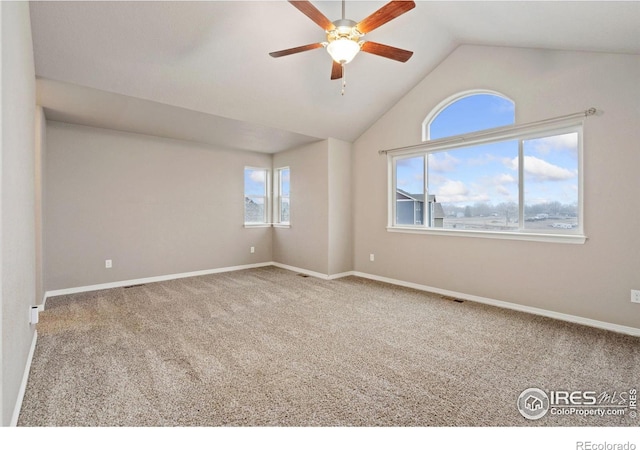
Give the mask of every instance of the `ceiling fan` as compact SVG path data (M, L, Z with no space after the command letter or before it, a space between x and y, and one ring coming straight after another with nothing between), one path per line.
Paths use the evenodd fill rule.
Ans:
M322 28L326 33L326 42L320 42L269 53L272 57L276 58L320 48L325 47L333 60L331 72L331 80L343 78L343 95L345 83L345 64L349 63L356 55L360 51L384 57L404 63L412 56L413 52L370 41L360 40L363 36L415 7L415 1L395 0L391 1L361 21L357 22L345 18L345 0L342 1L342 19L331 21L307 0L297 1L289 1L291 4Z

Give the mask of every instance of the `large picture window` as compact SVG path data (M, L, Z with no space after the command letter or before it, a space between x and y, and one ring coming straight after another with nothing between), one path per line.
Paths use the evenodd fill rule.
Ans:
M390 179L389 230L393 231L458 233L487 237L503 237L584 242L581 208L581 169L582 121L576 119L532 126L514 127L514 107L509 100L496 94L465 95L435 111L425 123L425 136L430 140L424 147L388 154Z

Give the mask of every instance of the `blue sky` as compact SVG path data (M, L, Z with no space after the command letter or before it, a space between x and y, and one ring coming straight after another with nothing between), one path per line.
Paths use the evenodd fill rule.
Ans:
M245 195L254 195L261 196L265 195L265 191L266 171L263 169L245 169L244 179ZM282 176L282 181L281 179L283 193L286 195L289 194L290 188L290 170L286 169L281 172Z
M280 183L281 181L282 194L286 196L289 195L290 189L290 169L286 169L281 171L281 178Z
M266 171L263 169L245 169L244 181L245 191L245 195L254 195L263 196L265 195L265 191Z
M437 201L458 206L486 203L518 202L518 141L510 141L476 146L448 151L429 153L428 192L436 195ZM577 133L524 141L525 204L534 204L555 201L572 204L577 202ZM430 136L435 139L514 123L514 107L510 101L497 96L483 94L463 98L443 110L431 123ZM421 156L397 160L397 181L398 187L411 193L422 193L424 182L424 162Z

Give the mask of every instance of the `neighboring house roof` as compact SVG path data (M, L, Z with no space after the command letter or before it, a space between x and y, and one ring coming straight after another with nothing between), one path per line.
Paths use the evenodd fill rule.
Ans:
M397 193L397 197L400 196L416 201L424 203L424 194L413 194L403 190L399 188L396 189Z
M409 200L413 200L424 204L424 194L412 194L397 187L396 192L396 199L404 198ZM428 195L428 201L433 204L433 218L438 219L444 219L445 217L444 211L442 205L436 201L436 195Z

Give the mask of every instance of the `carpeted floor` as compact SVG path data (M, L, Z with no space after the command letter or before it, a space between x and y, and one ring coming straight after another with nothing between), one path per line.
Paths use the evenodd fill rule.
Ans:
M38 325L38 339L19 422L20 426L627 426L639 426L639 418L608 416L546 416L536 422L523 418L515 405L522 390L533 387L545 390L588 390L625 397L631 388L640 388L640 339L466 301L461 303L436 295L353 277L328 282L270 267L50 298Z

